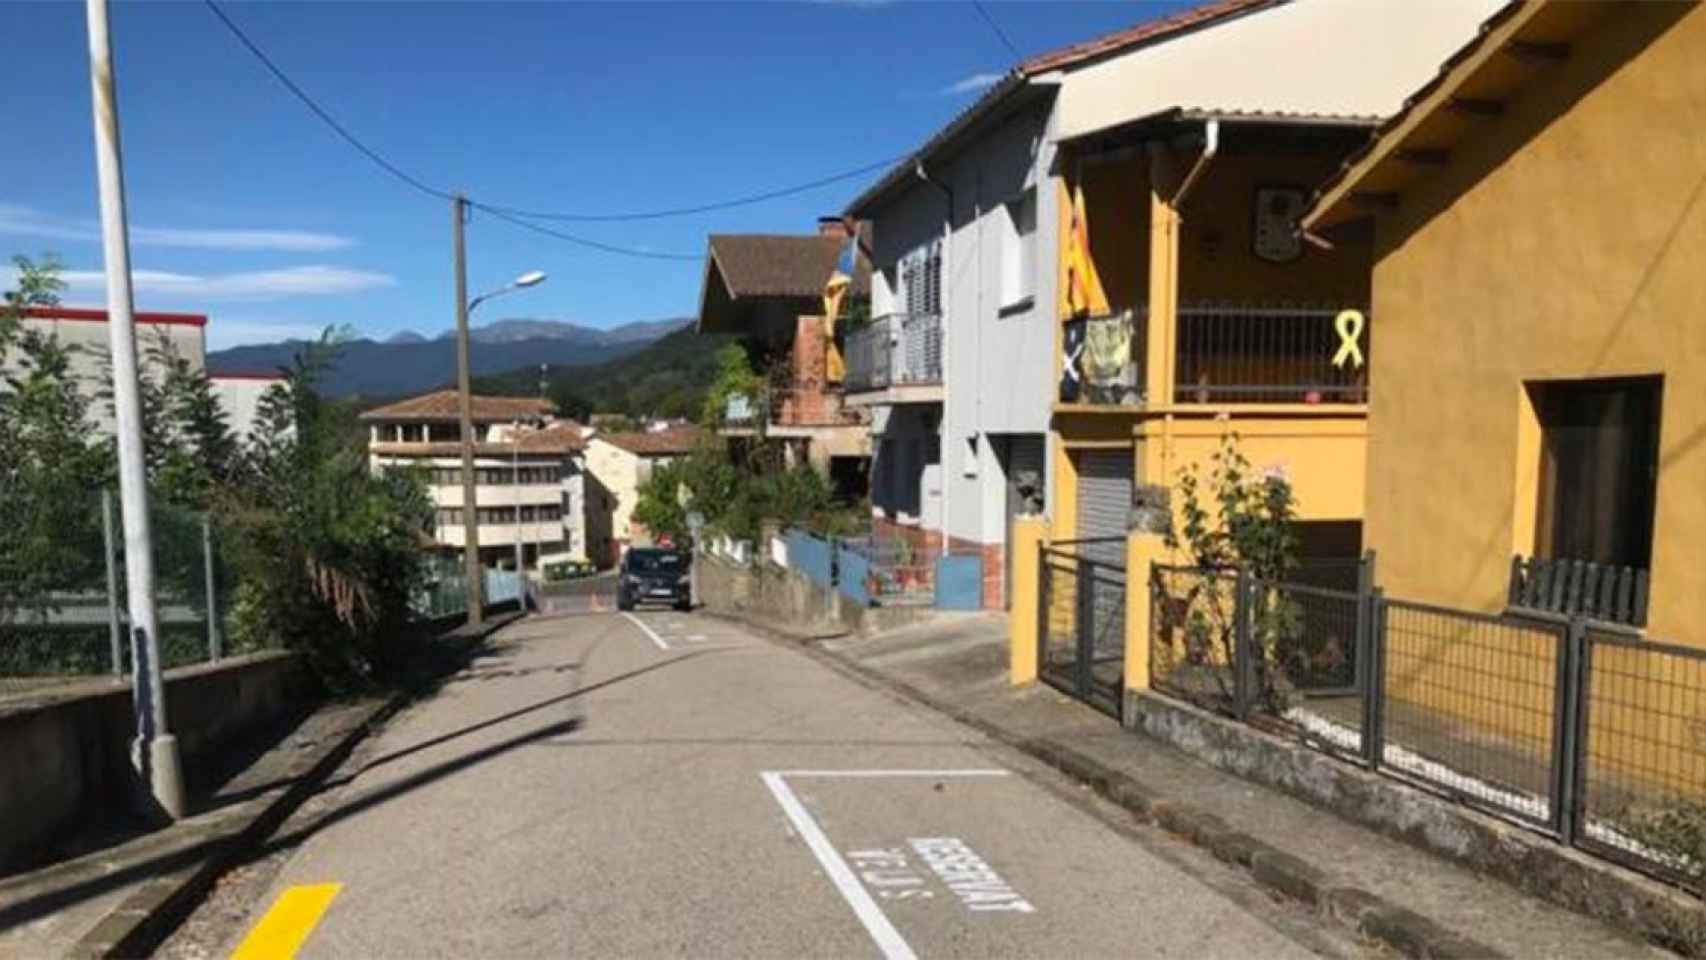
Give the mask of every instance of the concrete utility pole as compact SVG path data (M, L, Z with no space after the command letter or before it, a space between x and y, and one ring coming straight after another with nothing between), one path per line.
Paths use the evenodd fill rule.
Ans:
M468 202L461 194L452 197L458 377L461 457L461 481L463 496L464 557L468 624L478 625L483 622L484 591L479 553L479 526L474 464L474 448L470 360L469 307L467 293L464 231Z
M133 656L133 692L139 727L131 759L149 787L156 810L175 820L181 818L185 809L183 778L177 742L168 730L159 652L151 534L144 457L127 222L107 0L86 0L94 123L114 390L115 426Z

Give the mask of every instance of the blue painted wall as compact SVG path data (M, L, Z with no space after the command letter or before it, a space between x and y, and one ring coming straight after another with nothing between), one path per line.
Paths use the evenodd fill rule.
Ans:
M980 610L982 603L982 557L977 555L948 555L940 558L937 563L935 608L950 610Z

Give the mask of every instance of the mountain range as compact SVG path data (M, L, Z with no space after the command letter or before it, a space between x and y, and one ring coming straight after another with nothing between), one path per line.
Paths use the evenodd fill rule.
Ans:
M512 318L470 329L472 372L476 375L504 372L544 364L552 367L600 365L640 350L659 339L692 323L689 317L630 323L602 330L562 321ZM427 391L453 382L456 374L455 339L449 331L431 339L413 331L402 331L383 340L359 339L345 343L337 365L321 388L330 396L395 396ZM288 365L304 343L298 340L245 345L207 353L206 368L213 373L271 372Z

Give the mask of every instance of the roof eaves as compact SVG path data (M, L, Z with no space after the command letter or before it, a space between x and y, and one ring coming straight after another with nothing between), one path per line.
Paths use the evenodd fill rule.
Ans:
M1301 230L1307 233L1315 229L1328 213L1344 203L1360 181L1402 144L1405 136L1449 100L1452 93L1462 85L1486 57L1496 52L1500 44L1488 44L1496 33L1501 38L1517 31L1545 5L1538 0L1511 0L1482 22L1471 39L1443 61L1437 73L1407 98L1397 112L1378 125L1367 143L1349 156L1314 192L1308 208L1298 222Z
M866 214L870 207L911 176L917 165L930 158L939 150L993 110L1032 78L1019 68L1014 68L969 106L931 136L924 144L901 160L846 206L844 213L849 216L860 217Z
M1165 40L1294 0L1215 0L1180 12L1023 60L972 104L850 202L844 210L848 215L859 216L905 181L918 164L928 160L1026 84L1056 86L1059 72Z

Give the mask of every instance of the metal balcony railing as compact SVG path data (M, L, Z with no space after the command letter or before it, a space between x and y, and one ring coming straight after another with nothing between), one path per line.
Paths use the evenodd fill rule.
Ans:
M1285 307L1238 305L1194 305L1178 309L1175 401L1182 403L1235 402L1367 403L1368 395L1368 365L1371 331L1365 310L1358 310L1354 319L1346 317L1344 307Z
M942 382L943 329L940 316L927 314L889 314L874 319L866 326L849 334L846 341L847 368L846 389L854 392L885 389L892 386L938 384Z
M893 317L885 316L874 319L865 326L849 333L845 340L847 366L846 375L846 389L855 392L886 389L891 383L894 335L891 331Z

